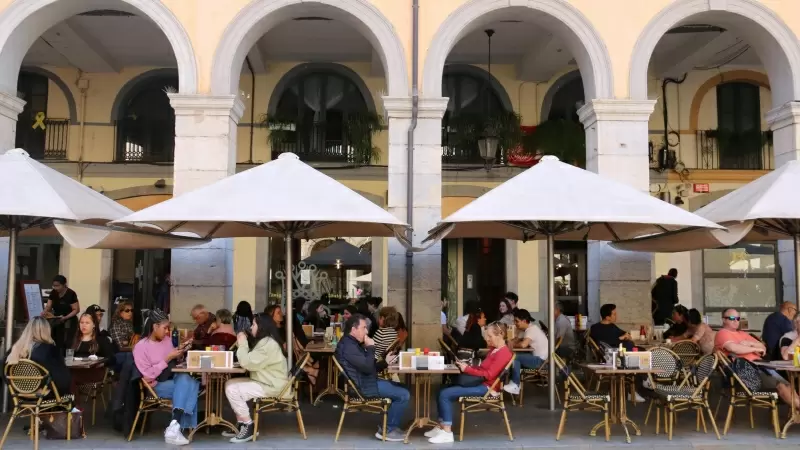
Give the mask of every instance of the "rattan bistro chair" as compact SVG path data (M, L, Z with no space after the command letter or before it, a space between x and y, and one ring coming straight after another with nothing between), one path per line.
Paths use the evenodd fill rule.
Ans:
M609 407L611 399L609 394L587 391L575 374L571 373L564 360L556 354L552 354L556 367L559 372L564 377L564 405L557 433L556 440L560 440L560 437L566 424L568 411L582 410L594 412L601 412L604 417L605 437L606 441L610 441Z
M173 405L171 399L162 398L157 395L155 391L144 379L140 379L140 403L131 428L128 438L129 443L132 439L138 422L140 418L142 419L140 431L141 436L144 432L148 415L153 412L161 412L172 413Z
M471 413L485 411L496 411L502 413L510 441L514 440L503 397L502 386L508 376L515 359L516 355L514 355L492 385L483 396L474 396L460 397L459 402L461 406L461 420L459 436L459 441L463 441L463 434L464 430L466 413Z
M386 437L387 417L388 409L391 404L391 399L378 397L367 397L363 396L356 385L343 369L336 356L332 355L331 357L337 369L341 375L346 380L345 387L345 396L339 423L334 442L338 442L345 416L349 412L364 412L382 415L382 437L384 442Z
M765 391L761 389L762 384L758 368L748 361L739 357L734 363L736 370L732 366L727 357L718 352L718 357L723 374L729 378L730 385L729 396L730 401L727 415L722 435L727 435L733 419L735 408L744 407L749 408L750 428L754 428L753 408L769 409L776 439L780 437L780 431L778 409L778 395L776 391Z
M519 405L521 407L523 406L524 396L524 389L526 384L532 384L541 387L546 387L549 382L549 359L545 359L539 367L533 368L521 368L520 375L520 382ZM562 338L558 338L554 344L554 348L557 352L562 342ZM560 404L560 394L556 389L556 394ZM512 394L512 402L516 402Z
M656 375L650 375L648 378L651 384L653 390L665 386L673 386L678 385L685 380L683 366L680 357L669 349L664 347L654 347L650 349L652 368L661 371ZM656 396L651 396L647 412L644 422L647 426L651 412L656 401ZM660 426L660 409L656 406L656 434L658 434Z
M291 372L290 377L278 395L273 397L264 397L256 399L254 403L254 434L253 441L257 441L259 425L259 414L263 413L276 411L285 412L296 412L298 428L304 439L308 439L306 433L303 420L298 401L298 389L299 385L298 378L303 372L304 367L307 365L311 358L310 353L305 353L295 366ZM290 391L291 394L287 396Z
M1 449L16 418L30 417L30 432L34 443L33 450L38 450L39 438L39 417L41 413L62 412L67 412L67 441L71 436L71 414L74 404L74 397L70 395L60 395L47 370L42 366L30 360L24 359L15 364L7 364L5 368L5 375L10 397L13 402L13 409L7 426L0 442Z

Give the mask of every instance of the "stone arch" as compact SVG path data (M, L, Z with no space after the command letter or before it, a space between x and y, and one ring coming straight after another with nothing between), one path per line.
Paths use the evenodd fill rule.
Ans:
M75 0L26 0L14 2L0 12L0 90L10 93L16 94L16 82L23 58L35 40L48 29L59 22L77 14L97 9L97 4L89 1ZM198 79L196 57L188 34L179 20L163 2L150 0L117 0L134 8L152 20L165 35L170 43L177 62L181 93L192 94L197 93Z
M154 78L170 76L178 76L180 84L179 72L174 69L165 68L150 70L142 73L132 78L121 87L116 96L112 106L109 123L113 124L115 120L121 119L127 102L137 93L137 89L146 81ZM177 85L176 87L180 89Z
M292 18L293 5L309 6L316 5L331 7L338 18L348 23L369 40L381 58L385 73L387 88L387 95L393 97L406 97L410 94L406 60L403 46L391 22L373 5L367 0L254 0L241 10L226 28L215 52L212 68L211 83L212 94L227 95L235 94L238 90L240 70L247 54L259 38L276 25Z
M69 120L71 125L76 125L79 123L77 113L76 103L73 93L63 80L57 75L57 74L37 66L25 66L20 69L20 72L26 72L47 77L51 81L58 87L65 97L67 103L69 114Z
M586 95L586 99L613 98L613 75L610 56L601 36L588 19L572 5L562 0L539 0L535 2L518 2L520 6L508 6L515 3L508 0L469 0L448 16L436 32L430 45L424 63L422 88L425 97L441 97L441 79L448 55L459 39L484 23L490 21L493 13L515 7L519 12L522 19L526 14L537 13L546 15L553 19L550 23L554 31L564 38L565 43L575 58L583 76Z
M720 84L730 82L748 82L770 90L770 85L767 76L762 73L748 70L737 70L722 73L710 78L699 87L695 93L690 108L690 131L694 132L698 130L700 110L703 100L709 91Z
M331 72L341 76L353 82L364 99L368 110L374 114L376 111L375 103L371 93L361 77L354 71L348 67L340 64L339 63L305 63L297 65L283 75L272 92L269 102L267 112L268 115L274 115L276 111L281 98L285 90L290 87L292 82L298 77L311 72Z
M581 72L578 70L573 70L562 75L550 86L544 96L541 110L539 118L542 123L549 115L552 108L552 103L555 96L559 91L559 90L573 81L581 77Z
M629 83L629 95L632 100L647 100L647 78L649 62L654 49L664 34L682 21L705 13L712 16L709 21L734 31L745 39L754 49L763 63L769 77L773 98L773 107L777 107L800 97L800 46L794 33L770 8L760 2L749 0L730 0L720 1L698 0L676 0L653 17L637 39L630 64Z
M514 111L510 98L506 90L494 75L479 67L467 64L447 64L443 71L443 75L449 73L460 73L472 76L488 82L497 95L506 111Z

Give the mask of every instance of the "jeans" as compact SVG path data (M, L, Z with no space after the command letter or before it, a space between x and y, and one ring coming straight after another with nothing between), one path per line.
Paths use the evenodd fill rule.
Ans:
M180 409L184 412L181 422L181 428L195 428L197 425L197 403L199 392L200 382L187 373L176 373L173 379L166 381L157 383L154 389L157 395L162 398L172 399L174 409Z
M392 402L388 410L387 425L387 432L400 428L400 422L409 403L410 395L409 391L401 385L393 383L389 381L379 379L377 382L379 396L391 399Z
M521 376L521 368L528 368L535 369L540 367L544 361L543 359L530 353L522 352L517 352L515 361L514 362L511 375L511 381L519 385Z
M451 426L453 421L453 414L452 403L462 396L484 396L489 389L483 384L472 387L452 386L442 389L439 394L438 399L438 405L439 421L441 425Z

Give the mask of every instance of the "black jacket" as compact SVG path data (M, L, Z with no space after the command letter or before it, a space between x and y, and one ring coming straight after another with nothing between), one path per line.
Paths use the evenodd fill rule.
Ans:
M473 350L477 350L487 348L487 344L484 338L482 328L477 323L473 323L471 327L465 332L458 342L460 348L465 348Z
M127 352L120 371L118 382L112 392L109 408L105 412L111 415L113 422L113 427L127 436L129 433L139 406L141 389L140 384L141 374L135 364L131 353Z
M656 325L660 325L664 324L665 320L670 317L674 305L679 304L678 291L678 285L676 279L668 275L663 275L656 280L651 290L651 297L653 301L653 317Z
M69 370L66 366L64 358L61 351L55 345L42 343L37 343L32 349L29 359L39 364L47 369L61 396L70 394L71 380L71 375Z
M375 350L374 346L363 347L354 337L348 335L343 337L336 347L336 357L347 375L356 385L361 392L366 397L378 397L377 376L378 372L387 366L384 361L378 362L375 361Z

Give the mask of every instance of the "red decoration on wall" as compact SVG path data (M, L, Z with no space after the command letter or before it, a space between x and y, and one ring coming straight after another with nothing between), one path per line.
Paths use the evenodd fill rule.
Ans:
M521 167L531 167L539 162L541 155L534 155L526 153L521 145L509 150L508 161L509 165ZM521 126L520 129L524 135L531 135L535 130L537 126Z

